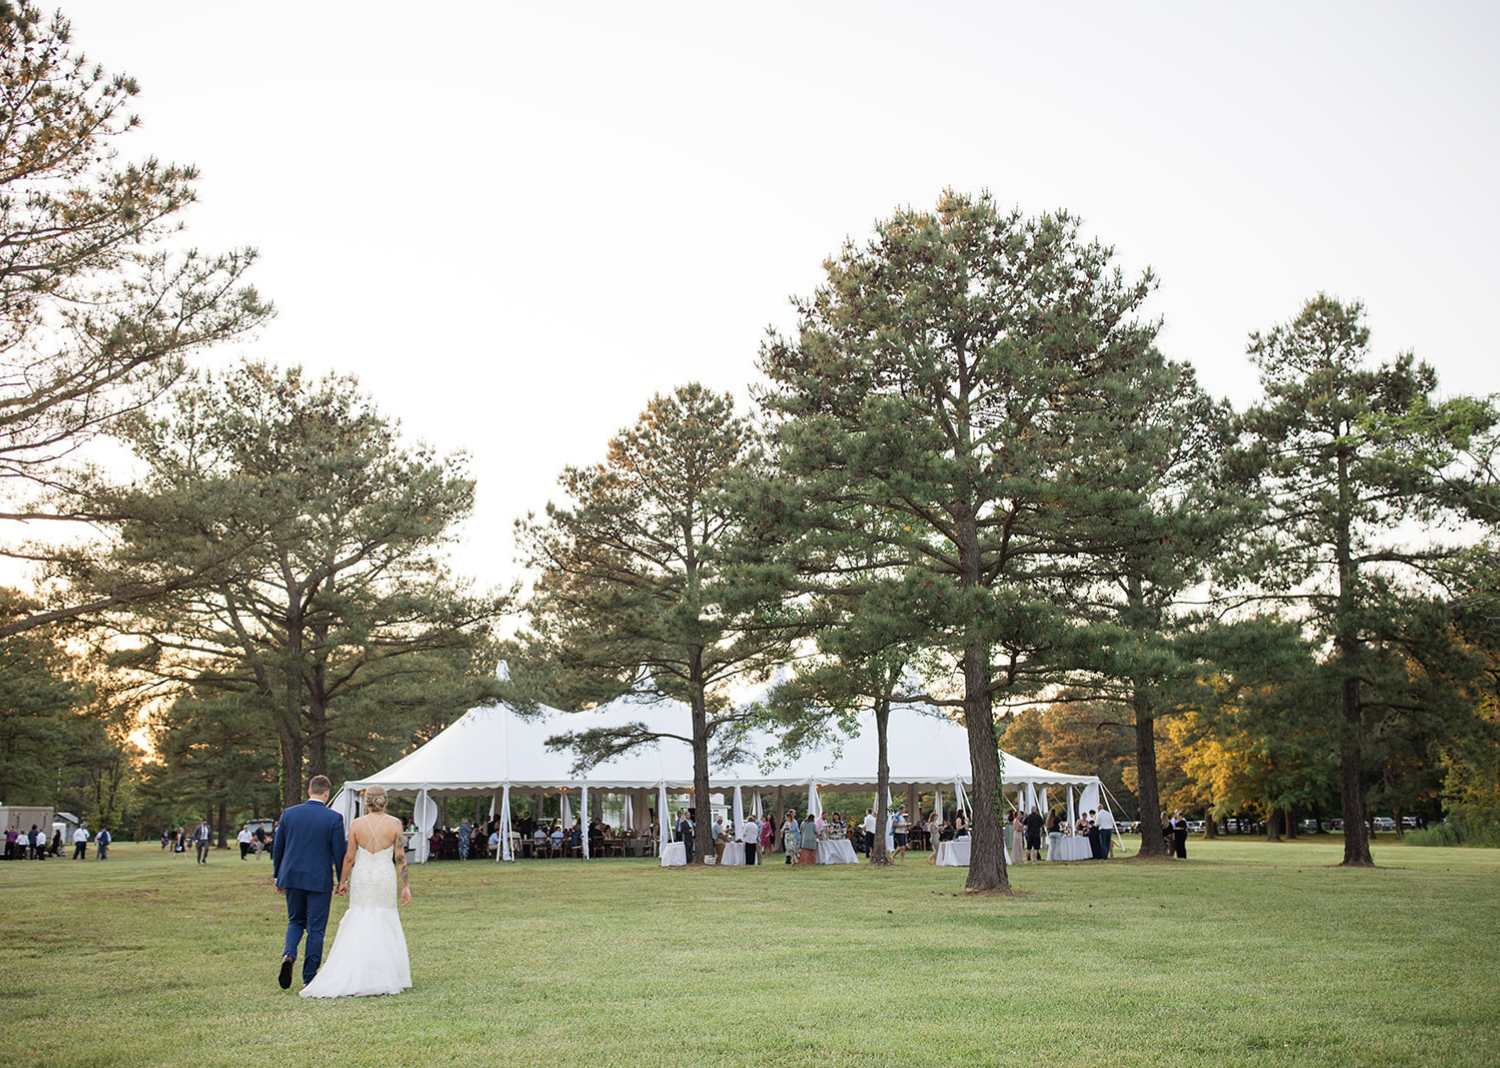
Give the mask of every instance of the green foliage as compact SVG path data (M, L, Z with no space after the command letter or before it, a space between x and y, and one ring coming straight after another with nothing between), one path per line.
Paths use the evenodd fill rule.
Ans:
M1346 864L1372 863L1363 829L1368 751L1384 720L1409 713L1413 674L1406 662L1428 650L1437 591L1432 581L1459 550L1431 540L1425 547L1409 547L1405 524L1418 521L1434 532L1458 519L1452 496L1433 470L1457 461L1456 436L1444 433L1442 421L1407 418L1411 412L1432 411L1437 383L1433 369L1405 354L1372 370L1367 365L1369 339L1362 304L1343 304L1320 293L1290 322L1251 336L1249 353L1259 368L1267 400L1240 417L1237 462L1258 481L1267 506L1263 524L1241 571L1304 616L1310 633L1327 648L1327 667L1337 684L1327 705L1329 721L1337 727L1342 807L1346 829ZM1428 664L1421 681L1441 679L1445 673Z
M0 261L0 487L10 506L2 518L88 520L107 524L121 517L92 497L94 475L64 466L65 457L122 413L138 410L163 394L182 375L184 355L254 329L272 312L242 280L256 255L248 248L219 256L170 250L170 240L182 228L177 215L194 200L195 168L151 160L120 166L111 143L138 124L125 109L138 88L133 78L108 74L70 49L68 21L59 14L46 22L34 4L19 0L0 19ZM61 601L7 622L0 634L10 634L55 620L92 614L107 606L158 592L150 584L127 583L106 592L104 604ZM12 542L0 545L0 555L81 565L91 550Z
M1492 808L1486 811L1474 809L1457 811L1444 822L1427 828L1407 831L1404 837L1407 845L1433 847L1500 848L1500 813Z
M297 368L285 372L249 362L221 376L200 375L174 394L165 413L123 422L124 437L150 472L138 492L151 500L157 519L124 527L121 546L106 564L124 570L205 551L234 558L213 589L185 588L116 619L116 665L194 690L200 699L231 694L262 716L262 744L280 748L283 803L296 803L305 777L330 770L329 753L345 750L349 766L368 772L425 727L440 726L497 690L491 672L476 661L493 652L489 629L509 601L505 595L475 595L450 575L443 555L473 506L473 486L459 457L439 457L421 445L410 449L348 377L307 382Z
M929 698L961 708L971 739L977 811L998 812L1000 777L993 735L992 703L998 698L1021 700L1079 675L1085 652L1106 647L1081 608L1102 581L1092 561L1151 537L1133 520L1172 448L1186 445L1183 434L1164 433L1157 415L1185 378L1152 347L1157 325L1135 318L1154 283L1149 274L1127 283L1107 247L1080 239L1077 221L1064 213L1031 219L997 209L991 199L944 192L933 212L898 210L862 248L851 242L825 264L827 281L811 298L794 302L800 320L794 338L773 335L762 350L761 367L770 383L762 402L776 418L777 459L784 477L768 486L752 515L771 529L801 528L818 556L851 573L894 575L887 600L900 610L877 615L867 631L892 641L907 635L932 655L924 667ZM970 887L986 889L1006 886L998 818L978 819Z
M645 722L620 731L558 737L558 746L575 748L584 767L630 747L668 737L691 744L694 756L696 808L708 813L709 746L717 740L730 742L717 756L732 757L732 725L747 714L729 701L729 684L764 676L787 649L787 635L752 624L762 590L725 562L735 557L734 544L746 536L744 514L734 506L727 491L760 463L756 433L748 421L734 414L732 398L691 383L666 396L655 395L635 425L610 440L604 463L565 470L559 480L567 502L548 504L544 519L530 516L516 525L527 564L536 570L534 596L528 607L530 626L510 660L511 696L522 703L540 698L571 711L611 700L633 686L683 702L692 708L691 736L664 734ZM702 834L697 839L700 860L711 843Z
M11 804L54 804L59 776L72 760L77 739L75 720L88 695L75 679L73 658L49 636L31 631L0 643L0 798ZM35 605L12 590L0 588L0 618L9 619L35 611Z

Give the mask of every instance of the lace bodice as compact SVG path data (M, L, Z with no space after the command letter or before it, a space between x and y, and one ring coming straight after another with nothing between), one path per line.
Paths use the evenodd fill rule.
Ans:
M349 900L350 907L397 908L397 880L393 858L394 844L372 854L362 846L358 847L350 879Z

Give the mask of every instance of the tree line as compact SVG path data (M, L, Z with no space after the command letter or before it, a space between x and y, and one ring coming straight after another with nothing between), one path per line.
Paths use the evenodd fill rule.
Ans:
M652 399L637 424L611 441L603 462L563 473L564 502L519 523L520 542L538 578L516 653L517 695L580 709L632 686L653 688L692 707L696 807L707 812L709 763L731 757L748 727L773 725L783 733L779 756L850 727L852 711L872 709L881 738L879 805L886 796L885 722L892 704L920 700L948 708L968 731L975 811L969 888L1004 889L1000 741L1049 708L1092 709L1094 725L1134 735L1128 782L1140 801L1143 854L1163 856L1159 744L1167 740L1174 797L1196 799L1215 816L1248 808L1265 818L1334 793L1344 823L1345 865L1370 865L1366 799L1431 792L1444 777L1453 797L1494 809L1494 406L1490 398L1440 395L1435 372L1408 353L1374 364L1362 305L1322 294L1246 343L1265 397L1243 411L1206 396L1189 365L1164 359L1142 307L1156 282L1149 272L1130 279L1066 212L1032 217L948 189L932 210L902 209L827 261L825 283L795 304L795 331L770 334L761 348L755 418L735 414L731 398L692 384ZM557 737L587 765L663 736L648 722ZM732 688L792 659L799 671L760 706L735 705Z
M596 464L563 471L560 499L517 523L533 592L477 591L445 564L474 500L464 458L410 444L349 376L311 377L255 359L205 371L189 359L252 333L275 312L245 281L254 250L209 257L175 250L179 214L193 199L192 167L117 163L112 144L136 124L125 110L137 87L73 54L66 20L20 3L0 5L0 80L11 121L0 134L0 463L8 529L0 553L33 569L33 589L6 594L0 626L0 792L66 800L106 821L270 812L297 799L308 776L364 774L425 739L470 705L499 696L578 710L644 686L689 705L697 808L707 813L709 771L757 727L780 737L773 760L851 729L855 713L873 710L886 782L885 728L892 706L921 699L963 722L975 781L971 889L1004 889L1000 743L1079 708L1126 745L1120 772L1141 803L1144 853L1167 852L1152 815L1170 793L1215 811L1281 812L1337 795L1348 865L1371 863L1364 816L1371 797L1446 797L1495 812L1495 409L1491 399L1440 394L1435 372L1407 353L1374 364L1362 306L1321 294L1246 342L1265 397L1242 412L1205 394L1190 365L1165 359L1143 308L1156 279L1130 276L1066 211L1029 217L981 195L944 191L932 210L902 209L828 258L823 285L794 303L795 329L766 336L752 412L695 383L653 397ZM665 736L645 721L620 730L559 735L585 766ZM746 707L733 694L785 662L797 671L762 704ZM495 680L496 623L519 608L526 627L505 649L512 681Z

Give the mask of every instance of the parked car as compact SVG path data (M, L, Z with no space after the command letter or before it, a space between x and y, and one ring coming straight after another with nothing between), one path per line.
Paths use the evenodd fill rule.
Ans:
M1372 822L1377 831L1395 831L1395 823L1393 819L1389 817L1375 817Z
M1200 834L1205 832L1205 822L1197 820L1189 820L1187 823L1189 832Z

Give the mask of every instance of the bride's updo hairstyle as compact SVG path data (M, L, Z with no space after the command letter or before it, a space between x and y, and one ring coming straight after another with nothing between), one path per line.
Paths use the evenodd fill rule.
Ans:
M388 799L385 788L377 784L367 788L364 793L364 805L367 812L374 814L380 814L386 811Z

